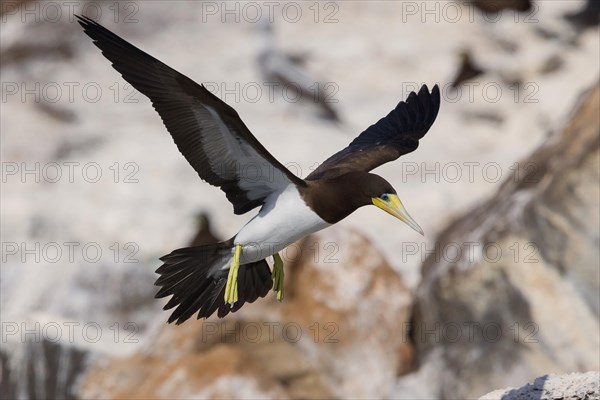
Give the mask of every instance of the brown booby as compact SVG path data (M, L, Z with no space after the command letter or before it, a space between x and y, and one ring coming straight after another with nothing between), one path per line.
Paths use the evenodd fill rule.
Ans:
M303 237L340 221L362 206L374 205L399 219L421 234L422 230L407 212L392 185L383 178L368 171L413 151L435 121L440 105L440 92L436 84L431 91L424 84L418 93L411 92L406 101L402 101L386 116L366 129L345 148L330 157L304 179L297 177L271 155L253 135L240 118L237 112L205 88L119 37L89 18L78 16L79 22L98 48L125 80L150 99L180 151L202 179L224 191L236 214L243 214L260 206L258 213L232 239L214 244L178 249L160 259L165 263L155 271L160 275L155 284L161 288L155 297L172 296L163 309L175 308L168 320L178 324L195 315L206 318L216 312L221 317L238 310L244 304L265 296L272 287L280 300L283 296L283 263L277 252ZM275 263L272 272L265 260L272 255Z
M298 56L291 56L280 51L275 45L272 23L265 19L259 22L260 45L257 59L260 70L265 79L282 85L282 90L294 92L288 95L293 99L300 99L312 102L320 108L321 115L325 118L335 122L340 122L341 120L338 113L333 106L332 100L327 92L327 83L320 82L309 75L305 68L304 69L298 61Z

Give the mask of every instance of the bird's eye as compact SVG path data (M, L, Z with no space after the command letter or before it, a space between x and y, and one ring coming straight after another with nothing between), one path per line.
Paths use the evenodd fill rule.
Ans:
M382 194L380 198L385 201L387 202L389 201L389 197L388 194Z

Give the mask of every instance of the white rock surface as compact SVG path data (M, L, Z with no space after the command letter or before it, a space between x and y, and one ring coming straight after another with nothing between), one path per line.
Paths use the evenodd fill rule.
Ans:
M553 400L557 399L566 400L595 400L600 399L600 372L594 371L585 373L575 373L563 375L546 375L537 378L531 383L519 388L509 388L496 390L481 397L479 400Z

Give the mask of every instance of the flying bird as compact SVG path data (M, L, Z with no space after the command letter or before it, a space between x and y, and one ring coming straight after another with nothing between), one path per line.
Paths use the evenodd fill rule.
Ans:
M260 44L257 61L261 72L265 79L276 82L282 85L285 90L290 90L294 92L294 99L298 97L301 99L311 101L319 107L324 118L337 122L341 120L331 101L328 97L326 83L319 82L310 76L302 66L303 57L289 55L284 53L277 49L274 43L273 30L272 24L266 20L262 20L259 24Z
M440 105L440 92L436 84L431 91L424 84L418 93L411 92L406 101L402 101L386 116L366 129L345 148L330 157L304 179L297 177L269 153L244 124L237 112L205 88L134 46L87 17L77 16L85 32L125 80L150 99L180 151L202 179L224 191L236 214L244 214L260 206L259 212L230 239L218 243L178 249L161 258L164 264L155 271L160 275L155 284L161 287L156 298L172 296L165 306L165 310L175 308L167 321L179 324L197 313L197 318L206 318L215 313L222 317L267 294L272 287L280 301L283 297L283 262L278 252L303 237L337 223L362 206L374 205L404 222L423 235L422 230L406 210L392 185L380 176L368 171L417 149L420 140L429 130L437 116ZM266 260L271 255L274 261L272 272Z

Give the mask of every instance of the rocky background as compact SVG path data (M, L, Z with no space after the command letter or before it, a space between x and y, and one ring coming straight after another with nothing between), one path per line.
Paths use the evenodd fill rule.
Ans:
M2 206L0 398L476 398L501 387L513 387L483 396L487 399L599 398L598 374L560 375L600 370L600 199L599 176L600 114L598 9L573 1L510 2L512 9L496 10L491 2L403 2L253 3L133 1L109 2L0 2ZM236 109L261 142L301 177L422 84L441 84L443 104L437 121L416 152L377 170L397 188L404 203L426 232L425 239L373 207L361 209L340 224L291 246L285 253L287 298L280 304L271 295L222 320L189 321L180 326L168 326L153 284L159 257L198 238L195 214L202 210L210 217L214 236L228 238L251 216L235 216L219 190L202 183L178 152L148 101L125 84L75 23L71 13L84 13L212 90ZM316 84L325 85L341 122L331 122L309 101L295 101L278 89L270 96L256 59L262 44L257 12L266 17L271 9L276 49L299 60Z
M535 400L558 399L580 400L591 399L596 399L600 397L598 382L600 381L600 372L595 372L566 374L561 376L555 375L545 375L536 379L531 383L519 388L513 388L501 389L487 394L481 397L480 400L494 400L498 399L507 400Z

